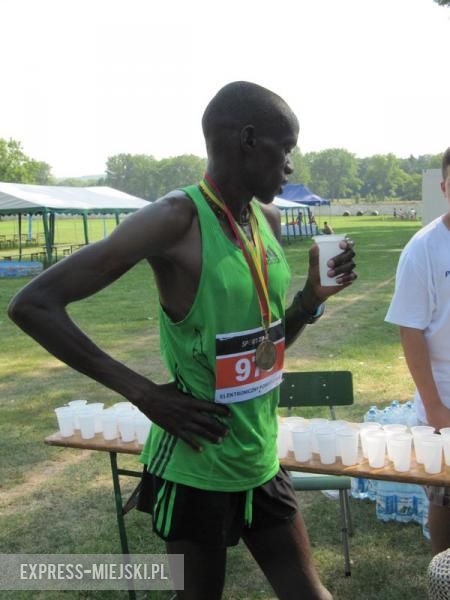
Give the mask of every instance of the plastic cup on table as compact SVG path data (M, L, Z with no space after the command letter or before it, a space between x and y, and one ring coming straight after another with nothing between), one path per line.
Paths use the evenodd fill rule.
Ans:
M289 450L290 443L291 431L288 424L284 422L280 422L278 426L277 444L278 458L282 459L287 457Z
M79 400L75 400L68 402L68 406L71 407L74 411L74 417L73 415L74 423L74 428L79 430L80 426L78 418L78 412L87 404L87 400L83 400L81 399Z
M393 460L390 441L392 437L397 434L406 433L407 427L406 425L400 425L402 424L396 425L392 424L390 425L384 425L383 427L386 437L387 454L390 461L394 461Z
M303 418L298 416L290 416L292 417L288 417L284 418L283 423L287 424L291 432L292 432L295 427L300 426L306 426L306 419ZM289 446L288 450L293 451L292 435L289 439Z
M80 426L80 433L82 439L90 439L94 438L95 434L95 411L84 408L86 409L78 411L78 418Z
M122 442L126 443L133 442L135 439L136 434L135 433L134 416L131 411L125 410L127 411L119 411L117 417L117 422L118 428Z
M367 433L371 431L381 431L381 424L374 422L366 422L360 424L359 432L360 434L361 445L362 453L364 458L368 458L366 439Z
M84 409L90 410L94 413L95 417L95 433L102 433L102 428L101 415L103 411L104 403L96 402L98 403L89 403L84 406Z
M310 428L303 426L298 425L293 428L291 432L293 443L293 449L295 458L297 462L306 462L310 460L312 456L311 441L311 433Z
M385 461L386 437L384 431L375 430L365 433L365 441L367 449L368 460L370 468L380 468L385 466Z
M351 466L358 463L359 431L349 427L345 428L337 429L336 436L338 453L344 466Z
M423 464L424 460L423 459L421 445L420 441L423 436L433 435L434 431L434 427L428 426L412 426L411 431L413 436L415 455L417 464Z
M340 242L345 240L345 235L332 234L332 235L313 236L313 240L319 247L319 260L320 282L322 286L332 286L339 285L336 281L337 277L329 277L327 273L331 268L326 264L330 259L342 253L344 251L340 247Z
M446 466L450 466L450 435L442 435L441 433L442 437L443 446L445 462Z
M311 430L311 442L312 452L317 454L319 451L318 447L316 434L317 430L328 426L330 420L322 418L314 418L309 421Z
M142 445L146 442L152 423L148 417L139 411L135 411L136 413L134 417L134 424L137 442Z
M62 437L71 437L74 433L74 422L73 424L74 411L71 407L67 406L59 407L54 410L56 414L58 423L59 431Z
M130 402L126 401L122 401L117 403L116 403L111 407L113 410L122 411L127 410L132 411L135 409L134 405Z
M400 432L398 433L392 433L389 437L387 442L390 446L390 450L395 471L400 472L404 472L409 471L411 464L412 434Z
M117 416L116 412L111 409L103 410L100 416L102 427L103 438L106 440L110 440L117 439L119 436L117 425Z
M425 435L420 437L420 444L425 472L429 474L439 474L442 470L442 436L437 434L430 435Z
M331 427L327 426L328 427L323 427L316 430L316 437L320 460L322 464L333 464L336 460L336 433Z

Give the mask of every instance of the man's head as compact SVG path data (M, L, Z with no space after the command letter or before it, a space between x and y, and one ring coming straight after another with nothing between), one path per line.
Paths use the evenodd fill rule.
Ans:
M448 201L450 202L450 147L443 153L442 166L442 177L441 188Z
M297 143L299 127L297 118L285 101L275 93L254 83L240 81L228 84L217 93L207 106L202 119L202 125L207 147L209 160L214 164L228 165L235 175L239 176L244 186L262 201L269 203L280 190L281 185L286 182L286 178L292 171L288 155Z

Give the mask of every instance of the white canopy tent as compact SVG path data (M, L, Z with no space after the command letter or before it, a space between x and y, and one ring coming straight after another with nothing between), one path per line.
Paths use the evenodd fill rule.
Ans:
M0 215L17 215L19 230L19 255L22 254L21 240L22 220L23 215L41 215L44 228L47 261L52 262L52 248L54 240L55 215L60 214L82 215L83 220L85 242L89 244L88 226L87 217L93 214L114 214L118 224L119 220L119 215L133 212L149 204L142 199L109 187L85 187L43 186L0 182Z
M311 212L308 205L284 199L285 198L275 197L273 203L276 206L284 213L284 222L282 222L282 236L286 238L289 242L291 238L310 236L315 235L317 232L315 227L311 222Z

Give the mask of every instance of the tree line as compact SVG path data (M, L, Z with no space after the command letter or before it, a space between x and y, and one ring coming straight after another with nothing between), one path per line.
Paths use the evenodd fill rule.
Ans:
M304 183L315 193L327 199L339 199L344 198L371 201L388 199L403 200L420 200L423 169L441 168L441 155L422 155L417 157L399 158L393 154L377 155L361 158L342 148L335 148L303 154L297 146L291 155L294 171L290 181ZM79 186L106 185L142 198L152 201L170 191L200 180L205 172L206 159L193 155L183 155L159 160L150 155L118 154L107 158L105 175L95 179L75 178L56 180L51 173L51 167L47 163L29 158L24 152L19 141L0 139L0 181L7 182Z

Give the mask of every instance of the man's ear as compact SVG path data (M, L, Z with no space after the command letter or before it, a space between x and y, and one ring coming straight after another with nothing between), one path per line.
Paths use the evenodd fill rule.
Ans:
M246 125L241 131L240 135L241 147L247 151L252 149L255 147L256 143L255 129L253 125Z
M443 179L440 184L441 190L445 196L445 182Z

